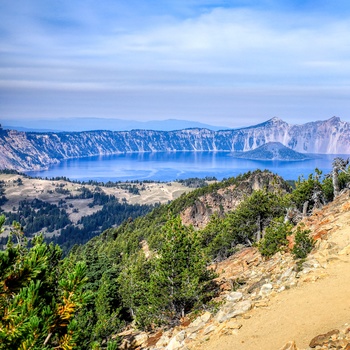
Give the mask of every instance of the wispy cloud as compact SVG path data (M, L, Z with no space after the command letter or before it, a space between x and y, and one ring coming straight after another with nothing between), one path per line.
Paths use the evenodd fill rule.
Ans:
M28 90L57 92L57 102L62 91L71 91L83 98L84 92L95 92L104 101L119 110L111 91L120 96L124 90L128 96L133 95L135 103L143 106L139 111L139 118L158 113L159 109L150 103L145 111L144 102L147 98L156 101L160 92L169 104L160 103L163 118L169 117L176 102L184 104L179 118L200 118L200 113L194 113L193 102L197 103L197 109L205 114L208 99L222 117L230 115L255 115L264 119L270 113L281 116L289 110L288 95L284 96L284 103L271 95L273 91L292 91L301 96L309 87L312 91L309 104L302 98L297 101L304 103L294 112L304 116L308 113L314 115L321 111L320 101L324 100L325 90L333 97L335 89L341 86L347 92L350 85L350 5L344 1L327 2L323 0L316 1L232 1L228 7L227 1L158 1L122 0L117 2L109 0L96 3L92 1L77 1L44 2L36 0L3 1L0 13L0 90L6 92L6 107L0 107L0 112L8 116L16 111L16 95L18 104ZM55 115L55 112L37 105L37 115ZM269 101L271 108L261 103L261 97L265 91L270 91ZM34 108L39 97L31 97L24 100ZM105 113L102 103L96 103L96 112ZM344 116L350 106L344 102L340 111ZM220 97L221 89L225 89L225 103ZM178 95L165 98L166 92ZM68 102L64 113L70 113ZM249 97L245 98L240 92L246 92ZM189 93L196 97L190 102ZM337 105L333 114L340 110ZM54 94L49 98L54 102ZM310 109L313 102L314 112ZM134 117L137 110L133 107Z

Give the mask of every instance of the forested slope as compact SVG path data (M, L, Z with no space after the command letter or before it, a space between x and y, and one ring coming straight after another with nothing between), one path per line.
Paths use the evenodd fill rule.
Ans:
M210 185L182 196L168 205L160 206L144 217L125 222L118 228L105 231L102 235L93 239L85 245L74 249L69 258L76 261L81 260L86 261L90 287L96 296L95 304L91 306L89 314L78 317L82 329L87 329L86 340L108 338L115 330L131 320L135 320L138 327L147 328L165 324L176 324L183 315L194 308L200 308L214 297L217 292L217 287L213 281L213 273L206 267L213 259L220 260L233 253L239 244L250 245L257 239L257 232L264 229L275 217L284 216L288 186L281 178L268 172L257 171ZM213 197L217 200L216 204L219 211L215 214L216 209L208 212L209 222L206 228L199 230L189 226L182 225L179 214L198 205L202 201ZM229 209L224 207L227 197L219 195L223 191L228 193L236 189L237 207ZM95 319L93 327L88 331L91 319ZM104 312L97 308L102 302ZM256 220L260 214L259 228ZM174 236L180 239L174 241ZM174 285L172 290L170 280Z
M263 256L272 256L277 252L288 250L288 237L293 233L293 223L301 215L308 215L315 207L333 199L333 187L331 178L325 178L317 171L308 178L298 181L294 190L281 178L266 171L256 171L207 186L184 195L167 205L162 205L143 217L125 221L118 227L107 230L84 245L74 247L63 263L72 267L79 263L84 267L85 281L83 290L89 293L89 297L74 312L74 339L76 349L114 349L121 339L116 335L131 325L140 329L149 330L173 327L179 324L184 316L207 310L215 312L219 305L214 302L220 291L215 272L210 267L214 262L218 263L245 247L257 246ZM295 232L295 245L292 252L296 259L304 259L313 247L313 240L307 231L300 227ZM207 210L203 215L209 218L206 227L196 227L183 220L188 212L197 212L193 208L202 207L203 202ZM350 181L349 174L341 173L338 179L340 190ZM237 203L229 207L230 199L236 199ZM243 282L236 280L237 286Z

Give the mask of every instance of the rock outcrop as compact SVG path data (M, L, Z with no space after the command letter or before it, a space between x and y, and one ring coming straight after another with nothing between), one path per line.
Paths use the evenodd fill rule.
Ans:
M220 215L233 210L247 197L257 190L261 190L265 188L268 192L279 191L284 193L288 190L286 184L280 176L275 175L268 171L264 171L262 172L254 172L247 178L240 181L237 185L233 185L199 197L193 205L185 209L181 214L182 222L186 225L192 225L196 228L204 228L209 222L211 217L214 213L218 213Z

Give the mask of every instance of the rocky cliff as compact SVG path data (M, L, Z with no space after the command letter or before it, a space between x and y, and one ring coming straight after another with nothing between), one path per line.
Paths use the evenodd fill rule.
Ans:
M194 204L190 206L181 212L181 216L182 222L186 225L191 225L196 228L202 229L209 223L211 216L215 213L220 215L236 209L239 204L247 197L251 195L254 191L266 188L269 192L273 192L277 191L283 193L288 192L288 186L282 178L267 171L256 171L249 176L242 180L237 184L222 188L202 196L198 197Z
M158 152L181 151L218 151L241 152L249 151L270 142L278 142L298 152L311 153L345 154L350 153L350 123L343 122L338 118L334 117L328 120L313 122L302 125L290 125L276 117L264 123L242 129L215 131L204 129L190 129L170 131L135 130L122 132L100 131L49 133L20 132L12 130L0 130L0 168L9 168L23 171L28 170L41 169L65 159L98 155L106 155L127 152Z

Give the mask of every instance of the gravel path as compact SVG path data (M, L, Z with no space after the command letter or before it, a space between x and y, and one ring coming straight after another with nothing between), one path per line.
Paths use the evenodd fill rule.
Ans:
M324 276L314 282L302 283L297 287L277 295L270 300L268 307L252 310L249 314L251 318L238 320L243 325L237 334L211 338L207 343L202 344L201 349L206 350L278 350L290 340L294 340L299 348L307 348L311 339L315 336L340 327L350 321L350 255L343 255L340 260L333 261L328 267L326 272L322 272Z

